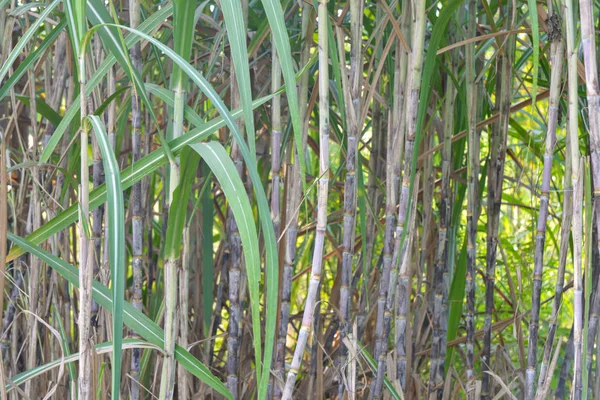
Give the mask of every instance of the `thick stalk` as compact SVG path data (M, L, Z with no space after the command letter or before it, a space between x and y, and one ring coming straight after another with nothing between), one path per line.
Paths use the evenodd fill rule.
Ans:
M138 311L142 311L142 272L144 267L143 262L144 211L142 208L142 180L132 184L130 202L132 221L132 294L132 304ZM132 163L137 162L141 157L141 123L142 119L141 102L137 92L133 91L131 96L132 114L131 131ZM140 387L139 383L140 375L141 349L132 349L131 367L130 396L132 400L140 399ZM141 22L140 4L138 0L129 0L130 26L135 29ZM130 56L133 67L142 73L141 45L138 43L130 49ZM135 335L131 330L130 334Z
M568 132L570 143L570 154L566 156L571 158L571 178L574 191L573 198L573 216L572 223L574 278L574 309L573 342L574 350L573 397L577 400L581 398L582 392L582 346L583 324L583 295L581 261L582 251L582 182L580 178L580 169L578 133L578 96L577 87L578 83L577 66L578 59L575 45L576 33L574 6L572 0L566 0L565 4L566 10L567 42L568 94Z
M467 97L468 135L467 196L467 256L466 279L466 294L467 304L465 316L466 324L466 382L467 398L471 400L475 399L474 352L474 346L475 326L474 322L475 308L475 284L477 241L477 235L479 200L478 180L480 163L480 146L479 133L477 129L477 111L475 59L475 52L474 43L468 43L466 47L466 93ZM469 40L476 37L476 28L477 4L475 0L469 0L468 5L467 28Z
M529 330L528 359L528 365L526 373L526 399L533 399L535 388L535 379L537 363L537 353L539 318L541 299L543 264L548 213L550 184L558 118L563 66L564 42L560 38L557 43L552 43L552 67L547 127L540 202L540 208L538 217L534 263L534 285L532 295L532 305Z
M177 333L177 301L178 297L177 292L178 288L177 273L179 259L175 255L167 257L164 267L165 314L164 319L165 334L164 345L165 354L159 396L160 400L167 399L172 399L175 380L175 360L174 356ZM185 103L185 91L182 85L178 85L173 89L174 95L174 105L172 126L173 136L175 139L183 134L183 111ZM169 191L167 201L169 207L173 201L173 191L179 184L179 165L175 164L171 164L169 170Z
M452 212L451 208L452 202L452 194L450 184L450 174L452 165L451 146L451 140L454 129L454 108L456 92L454 82L447 76L446 83L446 95L443 114L444 124L444 137L442 153L442 168L441 195L439 211L439 220L438 241L435 265L434 280L435 295L434 310L434 333L432 347L430 375L429 399L441 398L443 391L446 349L446 338L448 319L448 296L449 288L448 265L448 233ZM455 73L457 65L456 52L453 52L449 64L449 73ZM450 36L452 39L455 29L453 23L450 27Z
M317 296L322 270L325 235L327 227L327 208L329 184L329 86L327 21L328 17L327 0L319 0L318 9L318 32L319 44L318 48L319 66L319 133L320 137L319 144L319 176L316 235L312 260L312 266L302 323L292 361L284 389L282 399L287 400L292 399L295 383L300 367L306 345L312 329Z
M495 274L497 258L497 247L505 163L507 147L508 129L511 96L512 92L512 59L514 36L509 36L504 47L499 51L498 60L500 67L497 77L497 91L498 95L497 106L499 113L498 123L492 128L492 137L490 143L490 165L488 169L488 192L487 211L488 215L487 232L485 313L484 324L484 332L482 356L482 399L487 399L490 395L490 376L487 372L491 367L491 348L492 314L494 304ZM513 8L508 7L507 21L511 21Z
M361 57L362 51L362 23L364 2L360 0L350 0L351 24L351 51L349 88L344 92L348 95L346 99L346 108L349 118L347 142L346 167L346 176L344 190L343 213L343 241L342 264L340 294L340 312L341 316L340 333L341 344L337 361L338 371L344 371L348 350L344 341L348 334L350 322L351 292L351 281L353 265L357 192L356 171L357 155L357 142L360 138L362 126L359 116L361 112L361 85L363 61ZM344 380L340 379L338 389L338 398L343 398L345 389Z
M179 322L179 344L186 349L188 346L189 324L188 310L189 310L190 284L189 267L191 254L188 254L192 251L190 239L190 226L186 223L183 232L183 249L182 259L178 273L179 286L178 295L178 300L180 309ZM189 391L188 384L190 375L182 364L178 364L177 378L178 388L178 400L187 400L189 397Z

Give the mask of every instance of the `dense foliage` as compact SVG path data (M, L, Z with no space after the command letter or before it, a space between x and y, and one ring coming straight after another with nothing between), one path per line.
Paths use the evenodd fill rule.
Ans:
M589 0L534 1L445 0L251 1L57 0L37 2L0 0L0 398L95 398L364 399L600 398L600 289L600 240L600 87L598 79L595 25L598 6Z

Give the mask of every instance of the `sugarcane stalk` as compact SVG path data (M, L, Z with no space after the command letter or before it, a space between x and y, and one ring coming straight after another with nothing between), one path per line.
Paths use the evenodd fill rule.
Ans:
M596 212L596 225L600 231L600 85L598 81L597 52L596 46L595 29L593 22L593 4L588 0L580 0L581 42L583 48L586 82L587 108L589 123L589 135L590 153L592 165L594 192L594 208Z
M363 61L361 57L362 53L362 23L364 2L360 0L350 0L351 38L350 78L348 84L349 88L345 90L346 96L346 113L349 118L347 141L346 166L346 175L344 189L343 212L343 242L340 296L340 312L341 316L340 333L341 344L337 361L338 371L343 371L348 351L344 341L348 334L350 322L351 292L351 281L353 265L355 231L356 205L357 200L356 165L358 158L357 142L360 138L362 125L359 116L361 112L361 86ZM338 397L343 398L345 389L344 380L340 378L338 388Z
M143 257L144 215L142 204L142 180L132 184L130 201L132 224L132 303L135 309L142 312L142 292L144 261ZM142 157L141 144L141 125L142 117L140 96L137 92L133 90L131 98L132 115L131 124L132 163L137 162ZM138 348L133 348L130 366L131 367L130 396L132 400L138 400L140 396L140 366L142 351ZM130 27L135 28L141 23L140 4L138 0L129 0ZM141 73L142 68L141 47L140 43L136 43L130 50L132 66ZM130 334L135 336L135 332L130 330Z
M30 259L29 278L29 310L32 314L28 314L27 322L28 330L28 347L26 355L26 363L25 367L29 370L36 366L38 338L38 318L34 315L38 314L38 304L40 297L40 275L41 263L39 259L32 255ZM37 110L36 101L36 90L33 72L31 71L27 74L29 81L29 91L30 103L29 108L31 127L33 145L31 149L31 159L37 159L38 135ZM34 183L32 186L31 197L30 210L32 221L32 231L39 229L41 222L41 211L40 196L38 185ZM37 391L33 381L27 381L25 387L25 393L28 397L32 397ZM31 169L35 180L39 179L39 168L35 167Z
M271 115L271 177L272 181L271 202L271 216L276 237L279 236L281 220L281 214L280 210L281 204L280 196L281 188L281 104L281 97L278 93L272 100ZM281 68L274 43L272 53L271 91L275 93L281 85Z
M528 360L528 365L526 373L526 399L533 399L535 388L535 379L537 364L537 351L540 307L541 303L541 295L544 261L544 256L549 199L550 184L556 136L561 88L563 65L564 43L560 38L552 44L552 67L548 113L547 129L540 200L540 208L538 217L535 249L532 300L532 305L529 329Z
M582 211L583 187L580 178L580 157L578 137L578 96L577 87L578 83L577 66L577 50L575 46L576 34L576 25L573 0L565 0L566 9L567 43L568 95L568 125L567 129L570 142L570 155L566 155L571 158L571 177L573 188L573 214L572 223L574 278L574 308L573 343L574 349L573 398L577 400L582 397L582 346L583 324L583 294L581 261L582 251Z
M89 224L89 196L88 141L89 127L86 120L88 99L86 95L86 78L85 53L79 52L78 57L80 96L81 103L80 108L81 119L80 138L81 145L80 159L81 167L80 174L79 197L79 250L80 254L79 279L79 349L80 353L78 383L79 399L84 400L91 399L93 395L92 368L92 349L90 341L91 327L91 307L93 270L90 255L93 251L93 243L89 238L87 228ZM82 38L84 32L79 32Z
M465 315L466 331L466 384L467 398L471 400L475 399L474 349L475 323L474 325L476 291L475 282L477 246L477 235L479 200L478 180L480 165L480 147L479 132L477 128L477 101L475 61L475 52L474 43L468 43L466 47L466 86L468 129L467 197L467 252L466 285L465 289L467 304ZM476 25L477 9L475 0L470 0L468 4L467 25L467 35L470 40L476 37Z
M190 284L189 270L191 245L190 241L189 224L186 223L183 233L183 249L182 260L178 272L179 287L178 294L178 300L180 308L179 323L179 343L183 348L188 348L189 322L189 306ZM189 373L182 364L178 364L177 376L178 390L178 400L187 400L189 397L189 390L188 386L189 378Z
M571 363L573 362L574 354L574 330L572 325L570 330L570 334L567 343L562 365L561 366L558 383L555 392L555 400L563 400L569 398L571 398L566 390L566 382L568 381L571 368Z
M592 182L594 186L594 206L596 217L596 226L600 230L600 85L598 81L597 52L596 46L595 29L593 21L593 4L588 0L580 0L581 43L583 48L585 69L586 82L587 108L589 123L589 142L592 167ZM588 349L592 351L594 342L598 318L598 313L600 309L600 299L596 293L590 315L589 334L591 339L588 343ZM591 357L588 357L588 369L591 369ZM600 241L597 245L600 247Z
M450 174L452 165L451 146L451 140L454 129L454 109L456 90L454 82L447 76L446 85L446 95L443 112L444 128L444 137L442 153L442 170L441 195L439 211L439 220L438 241L435 265L434 280L435 293L434 314L434 335L432 345L429 393L429 399L439 399L443 394L446 348L446 338L448 319L448 296L449 288L448 265L448 230L450 226L452 211L452 194L450 184ZM456 52L453 52L449 62L449 73L455 73L457 66ZM452 23L449 30L450 41L451 43L456 28Z
M319 65L319 133L320 137L319 144L319 176L316 235L312 261L311 273L301 327L296 344L292 361L282 396L283 400L290 400L293 394L295 383L300 367L306 345L312 328L317 295L321 278L325 235L327 227L327 208L329 184L329 87L327 22L328 17L327 0L319 0L318 7L318 31L319 45L318 49Z
M386 163L381 163L382 153L385 154L384 143L387 136L384 132L383 121L392 114L386 111L385 116L381 102L374 97L372 107L372 136L368 169L367 194L368 200L372 206L373 212L366 212L365 250L361 256L363 268L362 275L362 281L357 319L358 340L361 341L367 320L370 293L369 282L375 242L377 238L377 232L378 224L376 220L381 204L381 194L376 181L385 179ZM376 41L374 55L376 64L380 63L383 47L381 41ZM375 92L386 98L388 85L383 85L380 78L376 83ZM376 11L376 19L378 27L382 22L385 15L382 7L378 3Z
M176 246L172 248L165 248L164 279L165 312L164 317L164 329L165 333L164 342L164 362L159 393L159 399L164 400L170 400L173 396L175 381L175 345L177 337L178 298L178 269L181 253L179 247ZM188 35L193 35L193 28L188 31L188 27L192 26L195 3L178 0L174 2L173 14L176 24L174 38L174 47L176 51L182 58L189 60L191 52L192 41L188 39ZM174 65L170 84L173 92L173 112L170 126L169 139L176 139L183 135L184 129L184 112L188 87L188 78L179 66ZM165 206L169 206L169 213L180 211L170 209L173 202L173 195L180 182L180 160L176 159L169 163Z
M482 357L482 399L487 399L491 394L490 376L487 372L491 366L491 349L492 313L494 306L495 274L497 258L497 247L503 184L505 163L507 149L508 127L510 111L510 103L512 92L512 58L514 37L508 37L504 48L499 49L498 61L500 68L497 77L497 88L499 108L499 116L498 123L493 127L490 145L490 166L488 170L488 192L487 211L488 215L486 253L486 283L484 329ZM509 6L506 20L511 22L513 8Z
M544 349L544 354L540 369L540 373L537 386L541 386L546 377L556 333L558 326L558 320L564 287L564 280L567 257L569 249L570 231L572 220L572 213L573 209L572 202L571 165L570 157L566 157L565 163L564 182L563 213L560 235L559 262L555 287L555 291L552 312ZM566 154L570 154L570 142L568 134L565 141L566 143Z

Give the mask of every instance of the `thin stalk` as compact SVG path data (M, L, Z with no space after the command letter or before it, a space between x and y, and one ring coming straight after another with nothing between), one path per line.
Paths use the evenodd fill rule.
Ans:
M143 254L144 218L144 211L142 207L142 180L132 184L130 202L132 222L132 304L138 311L142 311L143 306L142 301L142 272L144 268ZM134 90L131 97L131 131L132 163L137 162L142 157L141 146L141 124L142 120L141 101L138 93ZM131 363L130 396L132 400L138 400L140 396L140 366L142 351L136 347L132 352ZM135 29L141 22L140 2L136 0L129 0L129 8L130 26ZM131 65L141 73L142 69L141 46L139 42L130 49ZM136 332L130 332L134 337Z
M446 337L448 321L448 300L449 284L448 267L449 263L448 256L448 230L450 226L452 211L452 194L450 184L450 175L452 163L451 148L451 140L454 129L454 110L456 91L454 83L448 75L446 79L446 95L443 112L444 128L444 137L442 153L442 170L441 195L439 211L439 218L438 243L435 263L434 282L435 293L434 312L434 334L432 346L429 393L430 399L441 398L443 394L444 374L444 366L446 354ZM449 70L453 75L457 68L457 61L456 52L453 52L449 62ZM452 23L449 32L452 39L456 28L455 27Z
M468 133L467 193L467 246L466 291L467 306L465 315L466 327L466 382L467 398L471 400L475 399L474 350L475 328L474 318L475 314L475 290L477 242L477 235L479 200L478 180L480 165L480 145L479 132L477 128L477 108L476 73L475 69L476 63L474 43L468 43L466 47L466 88L468 125L467 129ZM473 39L476 35L477 4L475 0L470 0L468 4L467 25L467 39Z
M327 33L328 19L327 0L319 0L318 7L318 32L319 44L318 48L319 66L319 132L320 136L319 145L319 178L317 212L317 221L315 243L313 252L311 273L302 321L302 326L299 333L292 361L284 389L282 399L288 400L292 398L296 379L298 374L306 345L312 329L316 304L317 292L319 288L322 270L324 245L327 226L327 208L329 185L329 86L328 53L328 40Z
M532 295L532 305L529 330L528 353L528 364L526 374L526 399L533 399L535 388L535 379L537 364L537 354L539 319L543 271L543 260L545 245L551 175L552 171L552 163L556 141L556 135L561 89L563 65L564 43L561 38L552 44L552 69L550 85L550 92L546 138L539 212L538 216L534 263L534 285Z
M26 363L25 367L29 370L36 366L38 339L38 319L36 316L38 313L39 300L44 297L40 292L41 287L40 282L40 270L42 266L39 259L32 255L30 259L29 278L29 311L33 314L28 314L28 347L26 355ZM33 71L28 72L30 104L29 109L31 125L31 135L33 143L30 156L26 156L26 158L37 159L38 137L37 109L36 102L36 94ZM40 178L39 168L35 167L31 171L35 178L32 184L30 211L32 219L32 231L39 229L41 222L41 214L40 195L38 185L35 181ZM28 397L32 397L37 391L34 382L28 381L25 386L25 393Z
M569 374L571 369L571 363L573 362L574 354L574 330L572 325L570 330L570 334L567 343L562 365L561 364L561 368L558 383L555 392L555 399L558 400L570 399L569 395L566 389L566 383L569 378Z
M178 273L179 286L178 295L178 300L180 309L179 322L179 345L185 348L188 348L189 324L189 316L190 278L189 273L191 244L190 239L190 226L186 223L183 232L183 250L182 259ZM178 400L187 400L189 397L189 374L182 364L178 364L177 378L178 388Z
M544 348L544 354L540 369L540 373L537 386L541 386L546 378L554 344L556 332L558 327L560 310L564 288L564 281L567 257L569 252L570 236L570 230L572 222L572 213L573 209L572 200L572 196L573 192L571 180L571 159L567 156L565 160L564 180L563 213L560 235L559 262L555 287L555 291L552 312L549 326ZM570 140L568 134L565 139L566 145L566 155L570 154Z
M86 119L88 98L85 94L86 82L85 53L80 53L78 57L80 96L81 102L80 111L81 115L80 142L81 149L80 156L81 169L80 173L79 198L79 249L80 253L79 294L79 319L78 323L79 333L79 350L80 354L78 379L79 399L84 400L91 399L93 395L92 368L92 348L90 340L91 328L91 311L93 271L90 255L93 251L93 242L89 240L87 226L89 226L89 192L88 145L89 124Z
M227 229L229 241L230 263L228 280L229 316L227 347L227 385L234 398L238 399L238 392L240 365L240 350L242 338L242 311L240 298L245 294L245 275L243 271L241 237L230 207L227 214ZM235 71L232 65L231 79L231 109L238 109L241 105L241 96L235 75ZM231 156L239 176L243 179L243 158L237 142L234 140L232 145ZM238 128L243 135L244 129L243 120L237 120Z
M576 35L576 25L573 0L566 0L567 51L568 87L568 133L571 144L570 149L571 167L572 165L571 177L574 191L573 198L573 216L572 223L574 278L574 313L573 338L574 352L573 395L575 400L581 399L582 393L582 357L583 311L582 257L582 217L583 183L580 179L580 167L578 133L578 96L577 87L578 83L577 66L578 59L575 45Z
M281 95L277 94L272 100L271 115L271 176L272 180L271 203L271 216L276 237L279 237L281 218L281 214L280 210L281 204L280 198L281 186L281 110ZM281 85L281 69L274 43L272 49L272 57L271 88L272 92L277 91Z
M381 162L382 155L385 151L383 142L386 138L383 123L391 113L383 110L382 103L374 97L372 105L372 136L369 160L369 171L367 185L367 198L374 212L361 211L366 214L365 250L361 256L362 262L362 281L357 319L358 331L357 339L361 342L367 321L368 308L371 307L369 281L375 243L377 239L378 227L377 220L381 203L381 193L376 181L385 179L386 163ZM374 66L382 62L382 41L376 41L374 53L375 60ZM375 92L386 98L388 85L383 85L380 78L376 83ZM378 3L376 11L377 27L381 24L384 18L384 10ZM364 205L359 203L359 209Z
M344 341L348 334L350 324L351 290L351 281L353 265L355 230L356 208L357 197L356 166L358 156L357 142L360 138L362 128L359 116L361 112L361 84L363 68L362 51L362 23L364 2L360 0L350 0L351 24L351 52L349 89L344 91L350 97L345 101L349 121L347 141L346 166L346 174L344 190L343 211L343 245L340 296L340 312L341 316L340 335L341 345L337 361L338 371L343 371L348 351ZM345 388L344 379L340 379L338 389L338 397L343 399Z
M594 188L594 206L596 217L596 227L600 233L600 85L598 81L597 53L594 22L593 5L591 1L587 0L579 0L580 10L581 36L584 58L586 82L587 108L589 123L589 138L590 152L592 167L592 181ZM598 314L600 311L600 296L596 293L590 314L591 318L589 324L589 340L587 346L590 352L593 351L593 347L598 321ZM591 370L591 354L588 358L588 370ZM600 243L596 244L600 247Z
M395 322L396 334L395 340L396 344L395 348L397 363L397 370L396 377L404 386L402 389L406 391L408 387L408 381L409 371L411 366L410 359L412 352L412 339L410 334L406 334L410 331L410 301L412 270L411 266L412 262L412 255L415 250L413 245L416 241L416 211L418 194L418 190L414 190L410 210L411 219L408 225L410 234L407 236L406 243L402 251L404 255L399 272L397 287L398 294L396 304L396 318ZM420 174L418 173L414 180L415 186L418 188ZM390 297L388 293L388 301Z
M512 58L514 37L510 35L507 39L505 46L499 50L498 61L500 68L497 77L497 104L499 103L499 116L498 123L492 128L492 137L490 143L490 166L488 170L488 191L487 212L488 216L487 231L486 270L486 282L484 330L482 357L482 399L487 399L491 394L490 376L487 372L491 367L491 349L492 315L494 304L495 274L497 259L497 248L503 185L506 154L507 150L508 128L512 90ZM506 20L511 22L513 8L509 6Z

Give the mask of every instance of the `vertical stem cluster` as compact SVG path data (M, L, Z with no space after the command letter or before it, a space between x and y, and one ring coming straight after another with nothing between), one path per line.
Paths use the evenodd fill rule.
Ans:
M319 176L316 235L312 260L312 268L302 321L302 326L299 333L292 361L284 389L282 399L288 400L292 398L295 383L300 367L306 345L311 332L322 270L324 245L327 226L327 208L329 183L329 95L328 44L327 30L328 22L327 0L319 0L318 10L319 64L319 133L320 137L319 144Z
M430 399L442 398L443 390L446 349L446 339L448 320L448 294L449 290L448 261L448 230L450 226L452 198L450 183L450 175L452 163L451 150L451 140L454 129L454 110L456 91L455 85L449 75L446 79L446 95L443 113L444 124L442 158L441 199L440 198L439 217L440 223L438 233L438 243L435 261L434 284L435 295L434 306L434 319L433 323L434 331L431 358L429 394ZM455 74L457 66L456 52L453 52L448 63L449 73ZM449 28L450 38L454 37L455 27L453 23Z
M394 301L399 268L408 271L404 264L411 262L407 258L409 240L405 240L404 230L408 209L411 181L414 178L411 173L415 148L417 117L419 105L424 46L424 37L426 20L425 15L425 0L415 0L412 16L412 23L413 29L411 51L409 55L407 77L408 94L406 100L406 116L407 120L404 156L404 164L395 239L392 255L391 267L384 313L382 337L386 344L389 333L394 307ZM399 304L396 328L397 333L396 342L396 355L398 362L397 373L403 390L406 384L407 354L408 326L409 322L407 310L410 291L410 285L405 274L398 286L398 300ZM382 394L383 384L386 368L386 353L383 348L379 351L377 376L372 393L373 398L379 399Z
M512 57L514 36L509 36L506 41L505 46L499 50L498 60L499 70L497 77L497 106L499 116L498 123L492 127L492 137L490 141L490 162L488 170L488 190L487 211L488 217L487 228L486 273L485 311L484 326L484 333L482 355L482 398L487 399L490 395L490 375L486 372L491 369L491 349L492 315L494 304L495 275L497 256L498 235L506 154L507 150L508 127L512 89ZM508 13L505 21L512 21L513 7L508 7Z
M552 69L550 85L550 93L543 170L539 212L537 225L534 264L532 303L529 331L528 360L526 375L526 399L533 399L535 387L535 379L537 364L537 351L540 307L541 299L542 279L546 233L552 165L556 136L561 88L563 65L564 43L559 35L558 41L551 44L552 58Z
M340 311L341 317L340 336L342 343L337 362L338 370L343 371L348 351L347 347L343 342L348 335L350 322L351 294L351 285L354 250L356 206L357 197L356 166L358 157L357 148L357 142L360 138L362 123L360 116L361 112L361 103L362 57L362 34L363 0L350 0L351 24L351 48L349 89L345 92L350 95L346 100L346 108L349 119L346 160L346 176L344 188L343 215L343 245L340 296ZM338 390L338 397L343 399L345 387L344 380L340 379Z

